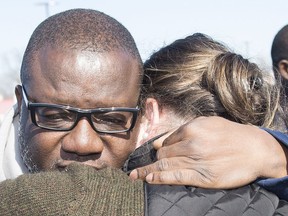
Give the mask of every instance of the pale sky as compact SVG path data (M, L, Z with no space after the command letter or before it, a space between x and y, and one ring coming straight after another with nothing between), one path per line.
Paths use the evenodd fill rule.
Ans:
M115 18L128 28L134 37L144 61L153 50L157 50L164 45L178 38L182 38L196 32L205 33L225 43L235 51L260 63L270 68L271 63L270 56L270 50L272 41L274 36L280 28L288 23L288 0L173 0L72 0L55 0L56 4L50 7L50 15L72 8L90 8L99 10ZM42 3L49 2L49 0L0 0L0 61L0 75L4 70L7 65L3 60L3 56L10 58L10 62L15 60L15 54L22 56L30 36L37 25L46 18L46 13L45 8ZM20 59L14 64L20 64Z

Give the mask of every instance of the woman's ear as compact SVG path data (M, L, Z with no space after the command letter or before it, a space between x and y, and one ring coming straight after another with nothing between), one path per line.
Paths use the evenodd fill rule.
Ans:
M281 60L278 64L278 69L280 74L284 79L288 80L288 60L282 59L284 60Z
M144 113L142 114L140 128L137 142L136 147L138 147L148 140L156 135L157 127L158 123L159 125L160 114L160 110L157 101L153 98L147 98L145 102L145 104Z
M158 102L153 98L147 98L145 104L145 116L147 119L150 125L154 126L158 124L159 124L160 120L160 108Z

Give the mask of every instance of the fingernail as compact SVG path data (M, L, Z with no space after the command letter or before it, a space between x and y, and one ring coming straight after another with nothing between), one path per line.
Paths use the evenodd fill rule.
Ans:
M146 181L149 183L153 181L153 174L151 173L146 176Z
M138 174L137 170L133 170L130 174L130 176L129 174L130 179L134 180L138 179Z

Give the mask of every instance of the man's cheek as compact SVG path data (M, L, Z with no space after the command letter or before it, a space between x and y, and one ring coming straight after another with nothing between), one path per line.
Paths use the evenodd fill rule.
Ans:
M127 142L121 143L121 145L116 145L118 146L114 148L112 152L112 156L117 160L117 164L114 166L118 168L122 167L129 156L135 149L135 148L129 141Z
M59 157L60 153L55 146L48 142L38 138L34 138L36 139L33 139L31 145L29 145L29 150L31 153L31 157L34 163L38 168L39 170L44 171L53 168L55 162Z

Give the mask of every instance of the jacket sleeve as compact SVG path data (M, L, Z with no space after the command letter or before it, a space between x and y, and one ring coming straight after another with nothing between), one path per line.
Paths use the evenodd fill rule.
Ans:
M288 201L288 176L281 178L275 178L263 179L257 180L257 183L264 188L269 191L274 193L280 198ZM268 132L270 134L276 139L284 146L287 148L288 148L288 135L278 131L274 131L269 129L264 128L264 130Z

